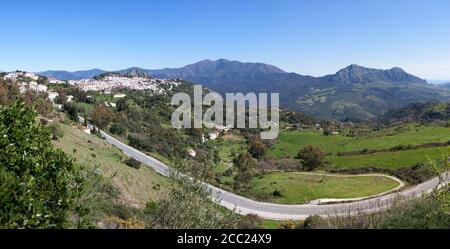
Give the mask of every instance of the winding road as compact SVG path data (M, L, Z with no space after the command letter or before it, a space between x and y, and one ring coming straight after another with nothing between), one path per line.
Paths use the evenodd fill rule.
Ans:
M250 214L255 214L262 218L276 220L302 220L312 215L319 215L323 216L330 215L350 215L356 212L373 212L387 207L397 199L412 198L420 196L424 193L429 193L436 189L444 186L450 182L450 173L445 173L440 177L436 177L430 180L402 191L372 198L348 203L320 205L311 204L293 205L288 205L260 202L249 199L224 190L208 184L206 184L211 191L214 198L217 198L222 206L239 213L243 215ZM153 169L158 173L165 176L170 176L170 168L165 164L157 160L130 146L123 143L102 131L101 135L105 138L108 143L116 147L135 159Z

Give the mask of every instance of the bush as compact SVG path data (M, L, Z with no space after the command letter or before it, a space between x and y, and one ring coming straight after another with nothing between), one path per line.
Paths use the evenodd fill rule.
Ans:
M274 197L283 197L282 191L278 189L275 189L272 194Z
M60 124L53 122L55 123L51 123L48 127L52 135L52 138L55 140L64 136L64 133L60 125Z
M140 169L141 165L141 162L136 160L137 159L131 158L129 158L125 160L124 163L129 166L136 169Z
M226 177L228 177L232 176L233 172L233 169L231 168L229 168L225 170L222 175Z
M307 229L311 229L315 227L316 225L321 223L322 221L323 223L323 218L317 215L313 215L315 216L310 216L305 219L303 226L303 228Z
M251 214L244 216L240 221L237 228L242 229L258 229L260 224L262 223L262 219L258 217L259 216L252 214Z
M258 159L263 158L267 151L267 146L258 138L256 138L252 140L250 145L249 152L253 157Z
M300 150L296 158L301 160L304 169L308 171L311 171L316 169L320 167L324 164L325 160L325 153L318 147L314 145L308 145L306 146Z
M110 128L110 132L113 134L123 136L121 135L126 135L127 131L127 127L125 125L118 123L113 123Z

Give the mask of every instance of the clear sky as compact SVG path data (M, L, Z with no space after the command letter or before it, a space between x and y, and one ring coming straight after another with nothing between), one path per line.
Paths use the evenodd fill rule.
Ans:
M75 70L97 68L112 70L135 66L153 69L168 67L178 67L204 59L214 59L223 58L248 62L262 62L272 64L287 71L318 76L335 72L339 69L353 63L375 68L389 68L397 66L426 79L450 79L450 1L446 0L313 0L309 1L295 0L178 0L149 0L145 1L131 0L73 0L59 1L42 0L38 1L10 0L2 1L0 19L0 70L7 71L19 69L31 71L54 69Z

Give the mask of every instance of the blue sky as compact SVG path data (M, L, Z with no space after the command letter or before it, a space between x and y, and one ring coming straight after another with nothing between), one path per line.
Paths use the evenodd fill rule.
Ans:
M224 58L249 62L262 62L275 65L287 71L318 76L334 72L341 68L354 63L370 67L385 68L399 66L412 73L427 79L450 79L450 1L446 0L310 0L240 0L172 0L156 1L120 0L36 1L11 0L7 2L2 1L2 13L0 17L0 70L8 71L18 69L33 71L52 69L75 70L97 68L112 70L135 66L153 69L167 67L178 67L204 59Z

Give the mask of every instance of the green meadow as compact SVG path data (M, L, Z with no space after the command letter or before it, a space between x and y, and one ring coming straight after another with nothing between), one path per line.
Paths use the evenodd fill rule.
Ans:
M302 204L314 200L325 198L352 198L369 196L385 192L398 186L398 183L390 178L382 176L356 176L334 175L321 175L296 172L275 172L254 178L249 188L244 194L254 199L283 204ZM279 191L279 195L273 192Z
M419 163L426 163L440 158L448 152L448 147L434 147L400 151L386 152L381 152L370 154L346 156L337 156L338 152L360 151L364 149L388 149L400 145L417 145L435 142L446 142L450 140L450 128L426 126L409 125L402 131L393 135L384 135L383 133L362 137L347 137L342 135L324 136L322 132L313 130L295 131L282 131L277 142L269 152L269 156L274 158L295 157L300 149L306 145L311 144L317 145L327 153L327 160L330 166L340 168L356 168L365 167L388 168L396 168L407 167Z

